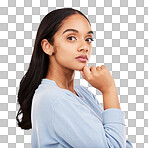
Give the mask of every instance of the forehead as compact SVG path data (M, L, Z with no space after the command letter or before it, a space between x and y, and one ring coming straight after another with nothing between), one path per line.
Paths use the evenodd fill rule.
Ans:
M65 31L67 29L75 29L79 31L81 33L86 33L91 30L91 27L87 19L83 16L79 14L75 14L73 15L72 15L63 20L61 26L58 31L57 34L62 34L64 30Z

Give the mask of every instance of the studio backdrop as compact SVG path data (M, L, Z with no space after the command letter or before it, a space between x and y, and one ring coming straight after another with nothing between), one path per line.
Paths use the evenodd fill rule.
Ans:
M52 10L64 7L70 7L82 11L88 18L90 20L92 29L94 33L94 42L92 43L93 47L91 57L88 66L96 65L97 66L105 65L111 73L115 81L118 92L119 101L121 106L121 110L125 112L126 136L135 148L144 148L148 147L148 0L0 0L0 148L27 148L31 147L31 130L21 130L16 123L16 114L18 110L17 95L20 81L27 70L29 65L32 53L37 30L40 22L45 15ZM94 93L103 108L103 101L101 92L92 87L86 80L85 81L77 70L75 76L75 83L88 87L89 90Z

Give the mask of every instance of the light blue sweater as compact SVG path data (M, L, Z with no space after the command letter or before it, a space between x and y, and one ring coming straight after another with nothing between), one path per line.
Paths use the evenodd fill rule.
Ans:
M41 83L38 88L37 88L33 97L31 115L32 127L32 131L31 142L32 148L73 148L71 147L78 148L132 148L131 144L126 137L126 130L124 118L124 112L119 109L115 108L111 108L104 110L101 106L98 101L95 97L94 94L85 87L81 85L74 85L74 90L79 96L79 97L67 89L63 89L58 86L55 81L47 79L42 79Z

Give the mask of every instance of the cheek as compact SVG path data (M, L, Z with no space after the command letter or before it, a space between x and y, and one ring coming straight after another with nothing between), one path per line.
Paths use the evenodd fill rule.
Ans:
M74 45L70 44L66 44L64 45L63 43L62 45L58 47L58 52L61 54L65 56L74 56L78 54L76 53L77 51L77 47Z
M75 48L72 46L71 46L65 45L67 46L62 46L56 47L57 52L56 56L58 61L61 63L66 63L64 64L68 63L66 64L71 63L72 63L75 58L78 54L76 52L76 48Z

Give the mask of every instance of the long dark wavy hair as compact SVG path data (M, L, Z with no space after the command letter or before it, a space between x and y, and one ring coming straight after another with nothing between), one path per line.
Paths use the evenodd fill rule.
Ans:
M73 15L74 14L79 14L85 17L88 21L90 25L90 23L86 16L81 12L78 10L71 8L59 8L61 9L56 9L47 14L42 20L39 26L36 37L34 45L34 48L29 67L26 73L22 78L20 82L17 102L20 106L16 117L17 123L17 125L23 129L27 130L32 128L31 119L31 109L33 96L38 86L41 82L42 79L46 77L47 72L49 63L49 55L48 55L42 50L41 43L42 39L47 39L52 46L54 43L54 35L62 25L63 20L69 16ZM19 119L20 114L21 115L22 115L21 119Z

